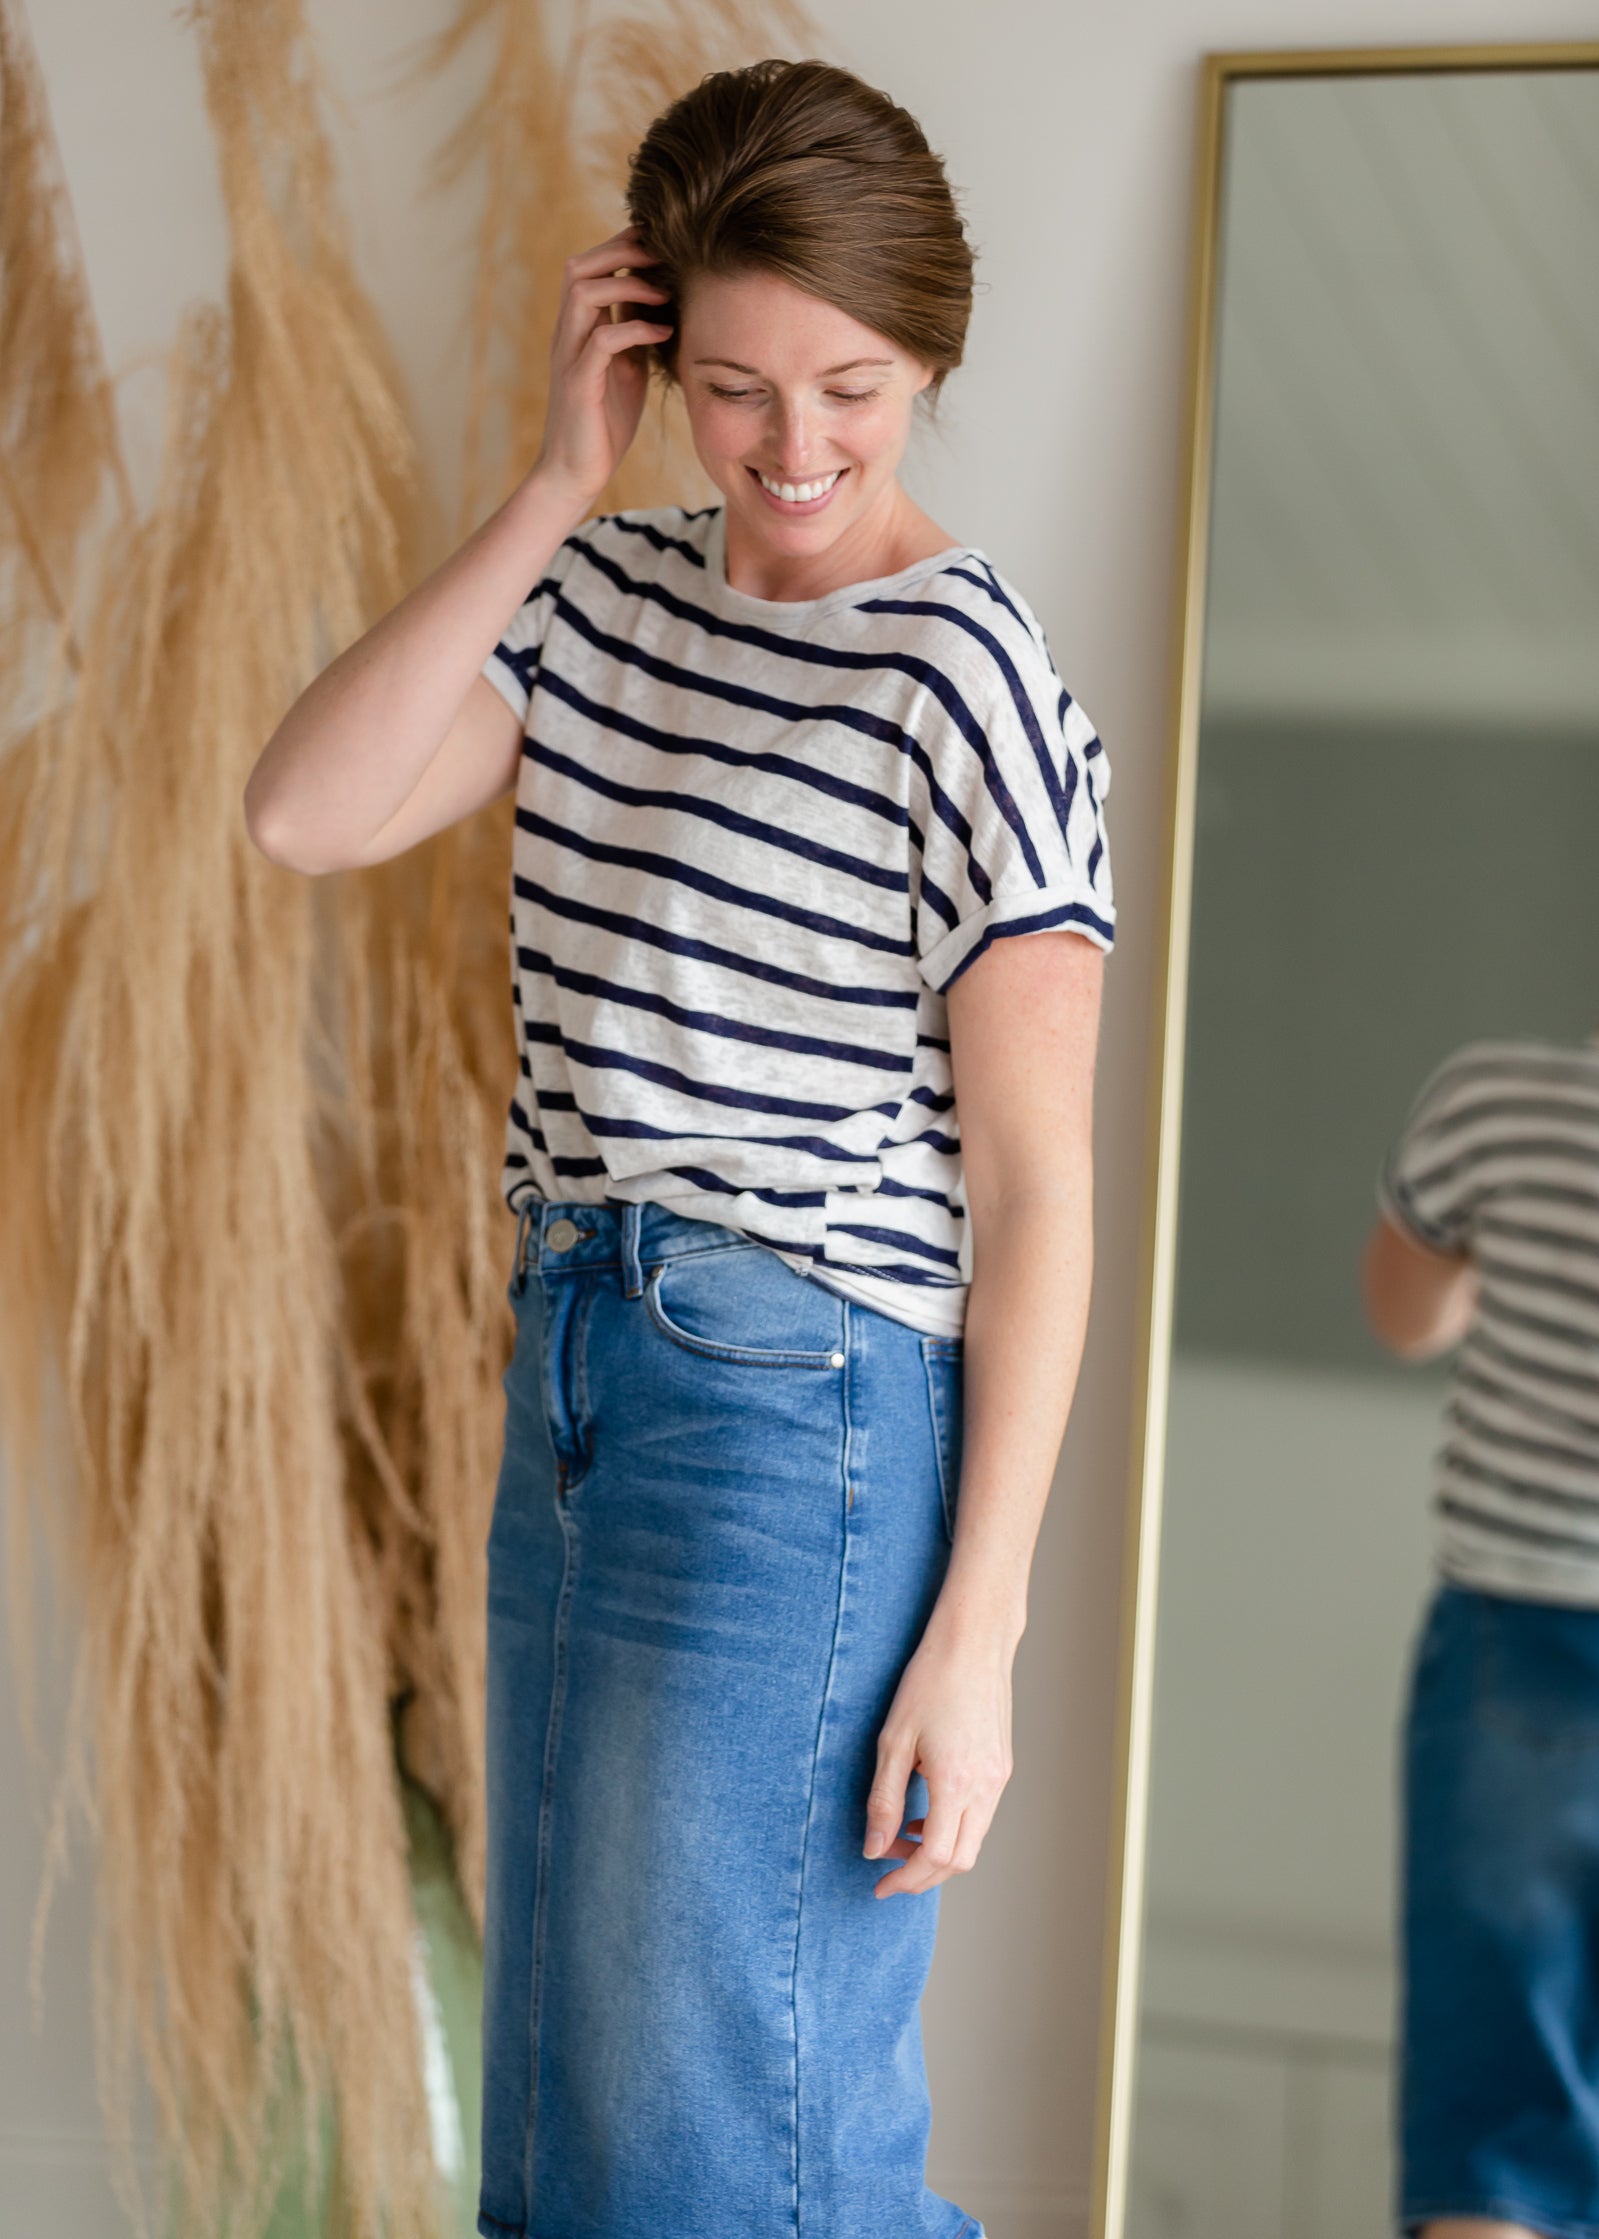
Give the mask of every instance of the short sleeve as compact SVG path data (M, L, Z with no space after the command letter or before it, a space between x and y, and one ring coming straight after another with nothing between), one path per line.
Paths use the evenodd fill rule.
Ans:
M963 657L933 682L912 808L921 831L920 875L915 901L916 944L922 978L944 992L998 938L1048 930L1075 930L1107 953L1113 944L1115 919L1104 808L1111 773L1094 724L1061 682L1037 622L1008 603L995 620L964 620Z
M1379 1176L1377 1196L1380 1210L1395 1224L1429 1249L1454 1254L1467 1248L1471 1234L1473 1195L1479 1161L1472 1153L1481 1108L1480 1073L1471 1050L1457 1052L1434 1071L1416 1097L1402 1131L1386 1157Z
M543 646L562 584L582 546L586 524L558 547L541 578L512 616L482 667L482 675L496 688L525 728Z

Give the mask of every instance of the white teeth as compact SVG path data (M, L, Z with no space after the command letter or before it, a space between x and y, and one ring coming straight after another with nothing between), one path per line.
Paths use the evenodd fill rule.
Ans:
M842 470L837 470L822 479L797 485L786 482L776 482L757 470L758 478L770 493L789 503L808 502L824 494L838 478Z

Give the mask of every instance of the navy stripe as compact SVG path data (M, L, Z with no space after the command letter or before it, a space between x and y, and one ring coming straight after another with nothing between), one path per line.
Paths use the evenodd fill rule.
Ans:
M1474 1251L1475 1262L1482 1272L1492 1275L1500 1282L1548 1293L1582 1304L1599 1306L1599 1285L1587 1284L1542 1268L1529 1270L1497 1253L1482 1250L1480 1244Z
M580 1106L579 1111L593 1136L632 1140L669 1142L696 1141L724 1141L734 1145L756 1145L762 1148L796 1150L825 1161L860 1167L867 1163L857 1154L821 1137L791 1136L740 1133L722 1134L708 1128L692 1132L656 1126L645 1121L605 1116Z
M524 899L538 903L555 914L641 940L670 953L688 956L804 993L840 1001L891 1008L914 1008L919 1000L914 990L846 986L795 972L693 938L650 925L645 921L578 901L575 897L560 895L518 872L513 879L514 891Z
M687 1008L661 996L565 966L556 966L546 952L518 945L517 960L521 968L551 977L560 988L666 1017L690 1029L750 1043L890 1072L910 1071L915 1060L905 1055L757 1026L750 1022ZM559 1043L560 1031L554 1025L539 1028L539 1038Z
M780 1116L826 1122L843 1122L860 1115L857 1107L768 1095L693 1078L659 1061L562 1036L566 1053L571 1062L590 1070L621 1070L698 1101ZM879 1104L866 1110L893 1116L896 1106ZM683 1126L671 1131L680 1136L698 1134L697 1128Z
M517 827L588 860L628 869L688 887L726 905L769 916L818 934L889 955L908 956L914 953L910 937L890 935L765 895L757 894L685 862L648 851L603 842L519 806L515 813Z
M641 537L657 550L675 552L703 571L706 564L704 555L686 540L666 535L649 523L628 519L622 514L601 517L606 524L621 532Z
M776 753L740 749L702 735L672 732L590 698L546 663L540 679L540 690L563 702L600 727L666 754L706 758L728 767L757 770L800 783L832 799L860 807L893 826L902 828L910 822L905 806L890 796L840 777L835 772Z
M1025 619L988 568L978 572L957 566L952 566L941 572L972 585L1010 614L1029 637L1033 634Z
M1448 1416L1468 1438L1570 1469L1585 1469L1592 1472L1599 1461L1599 1442L1591 1443L1585 1448L1506 1429L1490 1422L1457 1395L1449 1402Z
M922 1199L935 1204L957 1221L964 1218L964 1210L945 1193L933 1189L907 1184L886 1176L878 1182L876 1195Z
M1519 1352L1512 1346L1488 1334L1479 1321L1471 1332L1471 1347L1485 1352L1503 1366L1525 1377L1530 1384L1548 1383L1573 1391L1599 1396L1599 1378Z
M1574 1513L1586 1513L1599 1518L1599 1493L1585 1494L1554 1486L1538 1480L1510 1475L1457 1451L1450 1451L1445 1464L1446 1474L1456 1474L1515 1498L1524 1498Z
M1411 1176L1410 1187L1420 1195L1446 1182L1455 1181L1492 1162L1514 1156L1521 1160L1547 1160L1553 1163L1569 1162L1580 1168L1592 1168L1593 1143L1563 1138L1523 1137L1508 1141L1502 1138L1491 1139L1430 1166ZM1542 1185L1516 1182L1516 1191L1535 1190ZM1590 1192L1590 1201L1599 1202Z
M953 1266L959 1267L959 1253L932 1245L907 1233L863 1224L839 1223L834 1225L837 1233L850 1235L891 1248L908 1250L922 1257Z
M940 668L918 656L889 650L866 652L782 636L750 624L732 622L673 594L661 585L637 580L604 555L590 549L585 557L627 595L649 602L714 636L747 644L789 660L836 669L900 672L923 686L941 705L980 760L991 796L1006 820L1037 885L1048 883L1025 825L994 760L987 735L958 689ZM865 601L858 611L896 611L896 601ZM564 594L556 601L563 615L573 610ZM702 689L712 680L697 677L694 682ZM931 779L930 764L923 767Z
M1590 1556L1599 1556L1599 1537L1586 1537L1537 1527L1519 1518L1512 1519L1479 1508L1473 1504L1453 1497L1440 1497L1435 1504L1438 1511L1452 1519L1503 1538L1522 1541L1531 1546Z
M1025 917L1010 917L990 926L971 950L967 952L943 986L944 993L999 938L1055 928L1068 929L1076 925L1091 929L1108 943L1113 937L1111 925L1085 904L1071 903Z
M713 800L675 790L634 787L606 777L530 736L525 739L524 752L537 766L547 767L600 795L626 806L682 812L841 873L890 892L908 893L908 871L875 864L826 846L803 835L741 814Z
M1451 1106L1449 1110L1437 1113L1416 1131L1418 1140L1442 1140L1461 1130L1491 1121L1515 1118L1564 1121L1591 1129L1599 1123L1599 1083L1594 1094L1587 1096L1553 1097L1525 1095L1484 1095ZM1514 1148L1522 1138L1503 1134L1497 1139L1501 1147Z
M1524 1308L1513 1305L1495 1290L1485 1290L1478 1307L1478 1313L1489 1322L1498 1322L1532 1336L1565 1344L1586 1352L1595 1351L1595 1341L1591 1333L1575 1330L1567 1324L1537 1315Z
M939 617L971 636L989 654L1003 679L1053 809L1062 840L1070 860L1069 818L1076 773L1069 756L1064 757L1072 789L1065 788L1044 736L1033 704L1013 661L995 636L957 608L935 601L881 599L863 602L862 611ZM1027 837L1024 824L993 759L986 733L979 733L989 789L1025 845L1037 885L1049 883Z
M783 1209L815 1209L825 1205L827 1193L819 1190L785 1191L763 1188L753 1190L726 1180L703 1168L677 1166L667 1170L678 1177L692 1181L707 1193L734 1196L750 1196Z
M693 670L670 663L633 643L602 632L563 595L557 599L557 612L582 638L623 666L677 687L772 715L796 724L832 722L894 748L912 761L923 775L933 811L965 848L973 885L985 901L992 889L986 872L976 859L971 825L939 782L931 759L920 741L897 725L868 711L835 702L806 705L733 683L710 672Z

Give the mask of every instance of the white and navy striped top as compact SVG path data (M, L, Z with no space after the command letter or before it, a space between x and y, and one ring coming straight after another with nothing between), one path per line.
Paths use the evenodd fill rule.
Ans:
M1426 1083L1383 1173L1379 1199L1390 1216L1435 1250L1469 1252L1480 1284L1472 1325L1455 1363L1436 1482L1441 1569L1458 1583L1530 1598L1599 1605L1599 1044L1574 1047L1531 1041L1483 1041L1457 1052Z
M484 667L525 726L514 841L511 942L522 1073L509 1113L504 1174L506 1200L652 1201L742 1232L824 1282L930 1332L958 1333L967 1292L960 1163L945 995L996 936L1066 927L1109 949L1114 917L1102 809L1109 771L1093 726L1060 681L1036 617L977 549L955 547L900 572L801 602L768 602L728 585L723 510L669 507L591 518L563 543Z

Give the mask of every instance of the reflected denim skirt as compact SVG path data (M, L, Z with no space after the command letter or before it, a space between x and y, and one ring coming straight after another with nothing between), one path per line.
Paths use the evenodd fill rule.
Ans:
M1441 2216L1498 2219L1566 2239L1599 2239L1599 1610L1524 1600L1444 1584L1436 1591L1414 1660L1404 1747L1405 1814L1400 2222L1408 2231Z
M532 1203L519 1223L504 1449L488 1545L488 1843L481 2217L484 2239L981 2239L978 2224L924 2183L929 2114L918 2010L933 1948L939 1892L875 1900L874 1883L894 1862L861 1855L878 1734L947 1568L959 1454L961 1348L839 1297L733 1231L659 1207ZM926 1809L917 1775L906 1816Z

